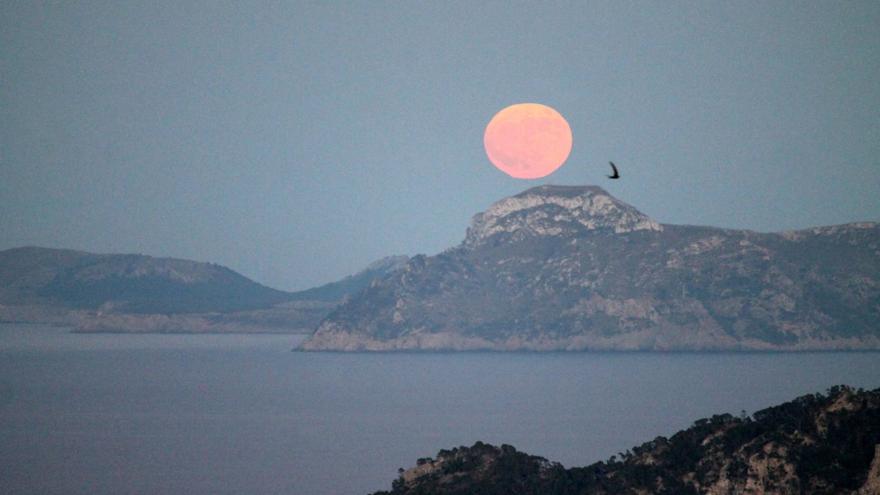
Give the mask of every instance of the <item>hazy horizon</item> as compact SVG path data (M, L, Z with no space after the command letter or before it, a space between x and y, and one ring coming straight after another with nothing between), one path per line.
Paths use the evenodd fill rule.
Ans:
M506 2L370 3L353 4L162 2L146 4L98 2L83 4L3 3L0 7L0 187L0 249L31 245L108 253L134 253L218 262L270 287L302 290L341 278L388 254L435 254L460 242L472 215L497 200L539 184L596 184L660 222L772 231L880 219L880 4L871 2L801 4L796 2L575 3L510 4ZM574 148L565 166L542 180L514 180L490 166L482 146L483 129L497 110L517 102L540 102L556 108L571 124ZM619 164L622 180L607 181L609 159Z

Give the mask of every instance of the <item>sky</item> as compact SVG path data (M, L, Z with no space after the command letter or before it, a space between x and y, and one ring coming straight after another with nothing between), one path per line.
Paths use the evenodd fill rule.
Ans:
M711 2L380 2L260 2L180 1L0 2L0 249L31 245L109 253L139 253L221 263L275 289L302 289L339 279L391 254L434 254L461 242L472 216L497 200L540 184L597 184L660 222L771 231L880 219L880 2ZM532 101L556 108L570 123L574 144L567 162L551 176L534 180L512 179L489 164L482 142L485 125L502 107ZM606 180L609 159L620 167L621 180Z

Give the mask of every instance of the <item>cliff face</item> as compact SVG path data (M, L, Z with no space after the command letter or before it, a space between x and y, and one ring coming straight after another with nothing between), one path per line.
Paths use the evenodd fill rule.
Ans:
M306 350L554 350L851 349L880 348L880 226L875 223L860 223L780 233L761 233L705 227L662 225L599 188L541 186L496 203L476 216L462 244L436 256L413 256L400 271L379 280L330 314L302 348Z
M586 467L566 469L559 464L519 452L511 446L496 447L479 442L473 446L441 451L435 459L420 459L418 465L401 473L389 492L379 492L375 495L461 495L473 493L522 495L627 494L667 493L672 494L854 494L880 494L880 389L867 392L836 386L826 395L810 395L755 413L753 418L742 418L724 414L696 421L694 426L669 438L661 437L628 451L619 459L615 457Z

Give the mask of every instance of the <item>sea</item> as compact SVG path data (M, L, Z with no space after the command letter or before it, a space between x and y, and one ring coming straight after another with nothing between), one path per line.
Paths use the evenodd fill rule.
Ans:
M400 467L412 467L418 458L436 456L437 451L480 441L511 446L570 467L588 465L660 436L669 436L698 419L721 413L745 414L841 383L871 389L880 387L880 354L865 352L746 353L610 352L543 353L308 353L292 351L304 337L284 335L185 335L71 334L69 329L36 325L1 324L0 329L0 494L256 494L355 495L389 488Z

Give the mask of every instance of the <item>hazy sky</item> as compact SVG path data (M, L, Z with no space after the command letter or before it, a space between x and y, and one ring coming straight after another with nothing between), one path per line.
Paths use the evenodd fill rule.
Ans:
M714 225L768 231L880 218L880 2L575 2L569 3L457 2L114 2L0 2L0 249L28 245L181 257L224 264L270 286L294 290L337 279L389 254L436 253L461 241L471 216L498 199L538 184L597 184L661 222ZM483 128L498 110L517 101L551 104L569 120L575 141L568 163L547 178L529 181L510 178L489 165L482 146ZM622 180L605 179L608 159L620 165Z

